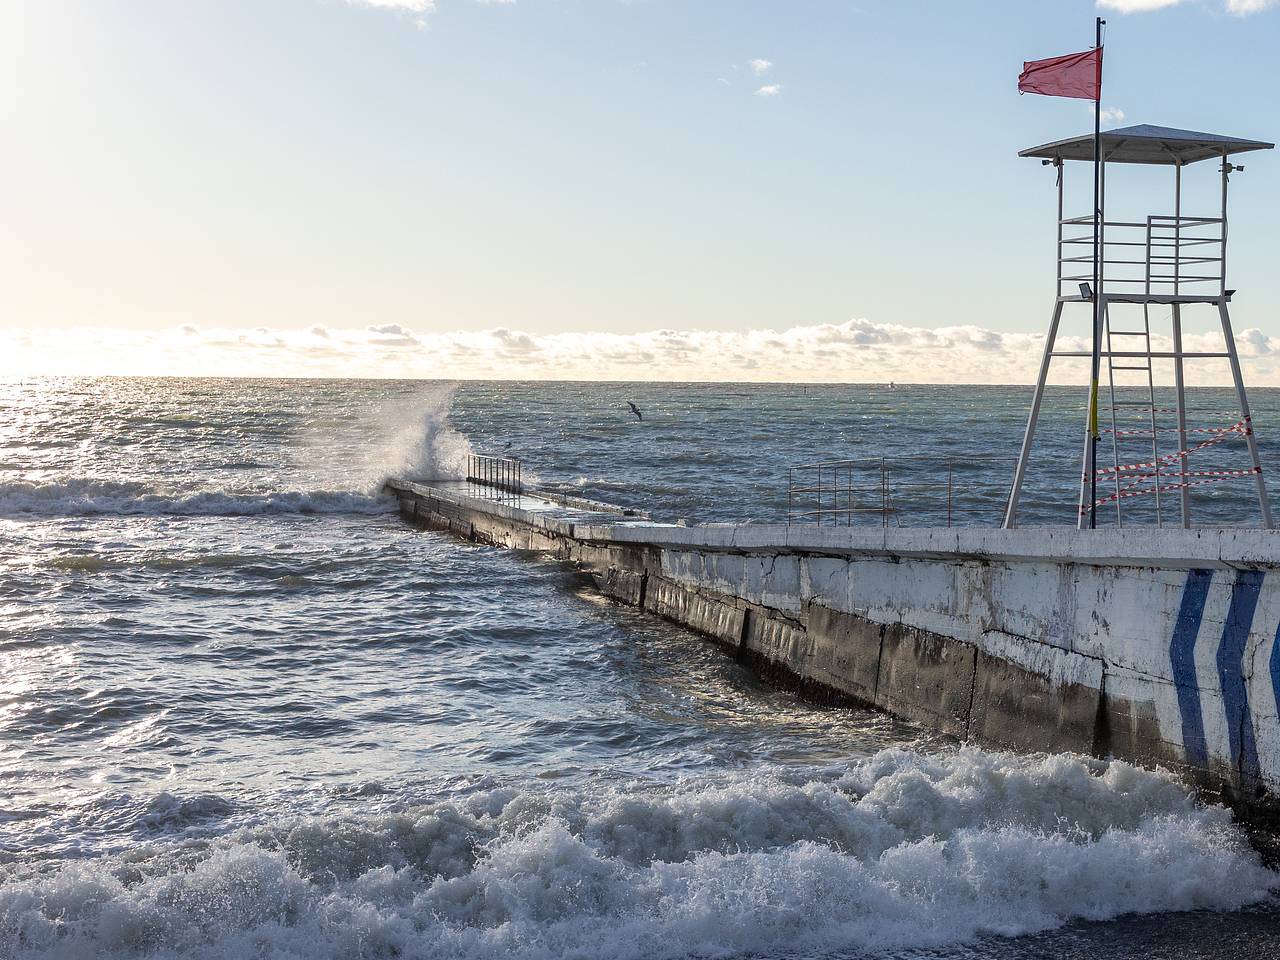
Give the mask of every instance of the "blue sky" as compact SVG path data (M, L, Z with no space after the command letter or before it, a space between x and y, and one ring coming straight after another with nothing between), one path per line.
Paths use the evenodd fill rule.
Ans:
M521 0L516 2L361 0L0 0L0 176L0 327L31 351L55 330L115 331L121 344L177 330L278 332L391 330L415 340L504 329L538 339L576 334L638 335L661 329L726 333L842 325L852 319L919 331L968 326L1000 336L1041 332L1052 298L1052 173L1015 155L1019 148L1091 128L1088 103L1015 94L1021 60L1088 48L1097 9L1090 0L961 3L933 0ZM1104 104L1130 123L1151 122L1266 139L1280 137L1275 49L1280 48L1280 8L1248 0L1114 0L1109 27ZM1280 214L1280 163L1258 154L1234 182L1232 281L1241 288L1236 327L1274 331L1270 305L1280 300L1272 226ZM1201 179L1210 213L1216 185L1209 163L1187 182L1192 213ZM1166 205L1134 185L1135 212Z

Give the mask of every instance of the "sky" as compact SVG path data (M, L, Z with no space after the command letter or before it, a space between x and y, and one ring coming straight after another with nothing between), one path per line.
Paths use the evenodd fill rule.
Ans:
M1029 382L1053 301L1054 176L1018 149L1091 130L1089 102L1016 94L1022 61L1089 48L1096 14L1108 18L1104 124L1154 123L1269 140L1280 138L1279 6L1265 0L364 0L0 0L0 375L61 373L981 382ZM1232 312L1251 382L1280 385L1275 224L1280 221L1280 164L1273 154L1251 154L1232 182ZM1114 181L1114 208L1168 213L1168 170ZM1218 178L1211 162L1186 173L1187 212L1216 211ZM1087 212L1087 170L1070 174L1078 214ZM1209 337L1209 315L1187 318L1193 335Z

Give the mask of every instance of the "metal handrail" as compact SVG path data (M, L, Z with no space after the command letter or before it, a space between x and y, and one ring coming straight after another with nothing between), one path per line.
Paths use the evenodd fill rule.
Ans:
M472 454L468 455L467 482L476 485L511 493L519 494L523 493L522 461L517 458Z
M1113 228L1115 234L1109 237L1104 229L1099 243L1102 255L1102 284L1104 293L1109 286L1116 293L1152 292L1156 288L1178 293L1184 283L1190 285L1192 290L1203 290L1206 285L1218 285L1225 291L1225 254L1226 226L1224 218L1185 215L1151 214L1144 221L1102 220L1103 228ZM1091 271L1085 274L1072 272L1094 262L1095 238L1091 235L1072 236L1063 234L1063 226L1092 226L1094 218L1089 216L1059 218L1058 265L1059 296L1075 293L1072 287L1082 283L1093 284L1096 278ZM1215 236L1204 236L1204 228L1220 227ZM1194 249L1217 244L1218 250ZM1197 231L1188 236L1183 231ZM1194 272L1183 272L1190 267Z
M820 466L825 467L836 465L840 466L853 465L878 465L883 461L889 461L893 463L914 462L938 462L937 455L921 454L896 455L891 458L879 457L845 458L828 459L790 465L790 469L795 470ZM1000 456L970 456L966 455L963 462L987 462L1000 463L1007 462L1012 458Z
M1012 457L964 457L958 470L956 461L946 460L945 501L942 478L924 483L903 483L900 479L903 465L926 462L940 465L937 456L905 455L899 457L832 459L796 464L788 468L787 523L831 523L852 525L856 515L880 514L882 526L888 526L890 517L901 527L903 516L913 512L941 514L945 505L945 526L952 527L956 514L956 473L964 474L963 466L970 464L1012 464ZM924 498L912 504L901 504L899 500L904 488L924 489L938 496ZM1002 482L999 494L991 497L990 507L998 514L1002 509L1006 488Z
M1221 218L1200 217L1168 215L1149 215L1147 219L1152 220L1172 221L1170 229L1180 222L1184 225L1205 225L1223 222ZM1059 223L1063 225L1085 225L1092 226L1094 220L1092 216L1085 215L1078 217L1060 219ZM1103 227L1146 227L1146 221L1119 221L1103 220Z

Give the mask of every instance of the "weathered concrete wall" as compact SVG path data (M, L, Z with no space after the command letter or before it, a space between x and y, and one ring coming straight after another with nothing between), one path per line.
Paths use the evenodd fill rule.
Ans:
M1020 749L1088 752L1178 768L1253 819L1280 822L1280 534L1268 531L876 530L754 526L704 528L600 523L597 515L568 520L421 488L395 486L407 518L498 546L549 552L592 572L605 594L702 632L775 681L792 685L815 697L864 703L964 739Z

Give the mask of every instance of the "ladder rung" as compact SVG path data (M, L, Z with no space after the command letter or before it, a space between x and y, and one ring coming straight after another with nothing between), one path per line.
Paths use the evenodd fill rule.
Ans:
M1116 336L1147 336L1146 331L1135 331L1111 330L1109 335Z
M1119 371L1150 371L1150 366L1124 366L1117 365L1110 368Z

